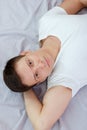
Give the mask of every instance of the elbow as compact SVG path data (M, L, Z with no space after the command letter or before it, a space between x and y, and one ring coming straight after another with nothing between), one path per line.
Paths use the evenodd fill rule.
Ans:
M46 130L48 129L44 128L43 123L41 126L40 122L38 125L37 123L34 127L34 130Z
M47 125L41 121L37 121L35 126L34 127L35 130L50 130L52 128L48 128L48 125Z

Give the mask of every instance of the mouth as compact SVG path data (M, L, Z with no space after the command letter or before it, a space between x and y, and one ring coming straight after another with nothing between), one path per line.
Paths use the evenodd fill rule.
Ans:
M48 64L48 66L50 69L50 65L49 61L45 56L44 59L45 59L47 66Z

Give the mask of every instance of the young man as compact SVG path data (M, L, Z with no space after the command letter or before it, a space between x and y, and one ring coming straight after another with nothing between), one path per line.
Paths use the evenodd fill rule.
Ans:
M87 62L86 57L87 59L87 47L86 43L87 39L85 35L83 38L83 33L85 29L85 23L87 23L87 15L67 15L76 13L85 6L80 0L66 0L59 6L61 7L55 7L43 16L40 21L39 34L39 40L41 44L41 48L35 52L31 51L26 51L21 53L21 56L15 58L11 60L7 63L6 68L4 71L4 79L7 85L14 91L28 91L26 92L24 94L25 104L28 115L33 125L35 130L50 130L53 125L60 117L63 114L71 99L77 92L80 88L86 84L87 84L87 75L86 70ZM47 84L48 88L48 89L43 99L43 102L41 103L36 96L32 89L30 89L32 86L36 85L42 82L47 79L48 78Z

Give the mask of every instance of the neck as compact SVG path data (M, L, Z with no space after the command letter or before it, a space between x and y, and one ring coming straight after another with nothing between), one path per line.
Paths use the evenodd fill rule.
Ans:
M61 47L60 40L58 38L51 36L48 37L44 40L41 41L42 46L41 50L45 51L44 52L49 54L53 59L55 61L58 54L60 50L60 45Z

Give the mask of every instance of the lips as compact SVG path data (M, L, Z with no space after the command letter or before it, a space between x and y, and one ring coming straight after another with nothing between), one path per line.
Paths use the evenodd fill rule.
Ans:
M43 58L45 59L47 65L49 66L47 67L50 67L49 60L45 57Z

